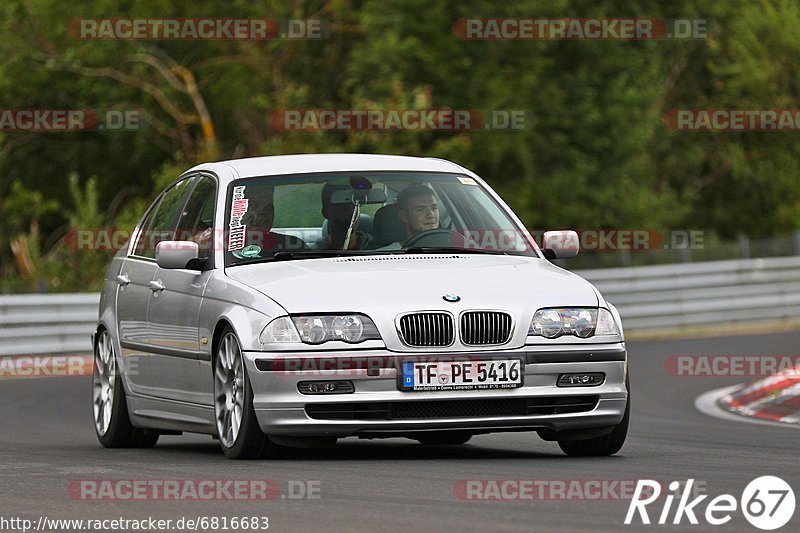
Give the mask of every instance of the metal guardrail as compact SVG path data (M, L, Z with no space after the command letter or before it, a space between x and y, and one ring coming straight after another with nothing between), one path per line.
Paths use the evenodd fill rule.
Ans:
M90 334L97 320L99 301L99 294L84 294L20 295L0 296L0 355L43 354L91 351Z
M576 271L597 286L607 299L619 308L627 334L671 329L692 328L705 326L786 322L800 320L800 256ZM88 352L91 348L89 337L96 321L99 301L99 294L57 294L0 296L0 355Z
M752 324L797 321L800 317L800 257L789 257L754 259L578 271L576 272L590 281L620 310L626 332L722 325Z

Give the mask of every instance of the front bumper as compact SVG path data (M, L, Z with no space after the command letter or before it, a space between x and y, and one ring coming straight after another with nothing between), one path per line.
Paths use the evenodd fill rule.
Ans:
M474 353L431 353L424 356L400 354L384 350L363 350L344 352L308 352L298 353L244 352L253 392L256 416L263 431L269 435L305 437L320 436L335 437L358 436L368 437L399 436L427 431L460 430L476 434L499 431L546 430L558 432L584 430L612 426L621 422L627 402L628 392L626 387L627 355L624 343L571 346L526 346L521 349ZM401 391L398 387L398 374L401 361L419 358L430 360L521 358L524 362L524 385L514 389L430 391ZM298 381L349 380L356 391L348 394L305 395L298 391ZM603 372L606 380L599 386L583 387L557 387L556 382L560 374L572 372Z

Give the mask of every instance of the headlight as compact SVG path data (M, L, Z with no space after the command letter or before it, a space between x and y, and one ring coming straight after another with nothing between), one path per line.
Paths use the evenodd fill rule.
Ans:
M259 340L262 344L273 343L297 343L301 342L296 329L289 317L284 316L273 320L266 326L259 336Z
M294 323L297 328L301 340L306 343L313 344L319 344L325 341L328 334L324 317L294 317Z
M534 317L531 328L536 334L541 335L547 338L554 338L558 336L562 333L563 327L562 317L557 310L539 310Z
M609 310L600 307L597 325L595 331L595 335L619 335L619 330L613 316Z
M557 309L539 309L534 315L529 330L528 335L542 336L546 338L554 338L564 335L573 335L583 339L597 335L619 335L618 329L612 315L606 308L559 308Z
M359 316L353 315L347 316L338 316L333 319L332 324L332 331L334 338L338 338L343 340L346 342L358 342L362 337L364 329L364 321Z
M308 315L278 318L269 323L259 337L260 342L264 344L274 343L301 342L308 344L321 344L325 342L338 340L349 343L357 343L367 340L372 340L381 338L373 321L364 315L356 314L344 314L342 315Z

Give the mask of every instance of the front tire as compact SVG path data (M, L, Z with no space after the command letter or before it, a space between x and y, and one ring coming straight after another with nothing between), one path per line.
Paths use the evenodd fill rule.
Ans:
M631 401L629 377L626 377L626 387L628 391L628 395L625 412L620 423L616 425L610 433L599 437L581 440L568 440L558 441L559 446L563 452L570 456L610 456L615 454L621 449L625 442L628 430L630 417L630 407Z
M96 434L99 441L105 448L147 448L155 446L159 437L158 432L136 428L131 425L124 388L120 374L117 369L117 361L111 337L106 330L100 330L94 349L94 366L92 382L93 390L93 410Z
M253 406L253 394L238 338L230 327L226 327L222 332L217 348L214 366L214 399L215 417L220 445L223 452L229 459L251 459L258 458L273 451L275 446L260 429Z

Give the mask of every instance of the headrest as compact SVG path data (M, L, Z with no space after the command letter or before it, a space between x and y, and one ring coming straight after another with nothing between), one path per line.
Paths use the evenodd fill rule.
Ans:
M376 247L381 247L396 241L402 241L405 236L405 228L400 219L399 214L399 208L397 204L392 204L381 207L375 214L373 225L373 232Z

